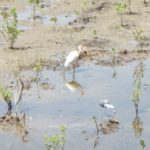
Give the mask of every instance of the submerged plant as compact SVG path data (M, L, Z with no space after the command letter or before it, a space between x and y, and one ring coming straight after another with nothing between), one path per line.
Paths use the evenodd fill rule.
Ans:
M97 133L99 133L100 130L98 126L98 122L96 117L94 115L93 118L96 128Z
M33 4L38 6L39 5L41 0L29 0L29 2Z
M117 49L113 48L112 47L111 51L114 57L117 53Z
M36 9L39 5L41 1L42 0L29 0L29 3L33 5L33 18L35 24L36 14Z
M12 92L6 88L5 88L1 86L0 87L0 96L7 102L11 101L12 96Z
M135 109L135 117L133 121L132 122L132 126L134 130L135 136L136 137L140 137L142 133L143 129L143 123L140 118L139 116L138 103L134 103Z
M42 71L43 67L43 63L39 61L34 65L33 70L36 71L38 73Z
M1 32L3 36L6 40L8 43L8 47L12 49L14 48L14 44L16 39L17 39L18 35L20 32L17 28L17 15L16 8L12 8L9 12L3 13L1 13L1 15L3 18L3 25L1 29Z
M150 107L149 107L146 109L150 111Z
M85 17L84 13L85 15L85 11L88 6L89 2L88 0L81 0L81 5L82 9L81 7L82 15L83 19Z
M134 29L133 34L136 41L137 41L140 48L140 51L143 51L142 42L144 39L144 30L142 28L138 27L137 28L134 24Z
M34 82L36 82L38 92L38 96L40 100L41 98L39 85L40 78L41 80L40 73L43 69L44 65L41 59L37 59L37 61L34 66L33 69L36 73L36 77L34 78L33 79Z
M88 0L82 0L81 4L82 2L82 11L86 11L85 10L88 4Z
M2 86L0 86L0 97L4 99L4 100L8 105L8 111L12 110L11 109L11 100L13 95L11 91L8 89Z
M66 127L62 125L59 129L60 133L50 136L46 135L44 137L44 142L47 149L48 150L63 150L64 148L64 146L66 142Z
M96 29L93 29L92 32L93 38L96 39L97 39L97 33Z
M56 16L51 18L50 17L50 21L54 22L55 25L57 25L58 18Z
M143 150L144 150L144 149L146 145L145 146L145 141L144 140L140 140L140 145L142 149Z
M112 48L111 50L113 57L113 63L117 62L116 61L116 55L118 51L116 50L118 49Z
M129 11L128 9L129 13L130 15L132 13L131 8L131 0L128 0L128 7Z
M140 100L141 94L142 94L141 90L142 86L142 80L144 76L144 65L142 59L139 64L136 66L133 77L134 77L133 90L132 96L132 100L134 104L135 108L135 114L136 112L135 118L132 123L133 129L134 127L135 136L138 137L140 136L143 130L143 123L140 119L140 118L138 114L138 107Z
M124 25L123 16L123 12L126 8L128 6L124 3L116 3L115 6L115 8L118 14L120 14L121 24L121 26L126 26Z
M132 97L133 102L136 104L138 104L140 99L141 93L142 80L144 76L144 65L142 61L140 61L140 62L136 67L134 73L134 87Z

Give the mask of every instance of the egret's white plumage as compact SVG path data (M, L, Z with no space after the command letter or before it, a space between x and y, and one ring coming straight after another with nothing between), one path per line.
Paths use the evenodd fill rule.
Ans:
M71 52L70 52L66 59L64 66L67 67L71 64L73 63L77 63L80 53L79 55L79 51L73 51Z
M81 52L84 50L86 51L87 50L83 49L82 45L79 45L78 48L78 50L71 51L66 58L66 60L64 66L67 67L71 64L74 66L72 67L76 67L73 65L76 65L79 58Z

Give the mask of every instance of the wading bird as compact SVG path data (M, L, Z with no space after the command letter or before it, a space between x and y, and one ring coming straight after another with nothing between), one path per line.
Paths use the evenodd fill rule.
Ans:
M75 68L76 68L78 64L78 60L82 52L83 54L83 52L87 53L87 49L81 45L79 45L78 48L78 50L71 51L66 58L66 60L64 64L64 67L69 67L67 66L72 65L73 67L73 72L74 70L73 74L73 78L75 74Z

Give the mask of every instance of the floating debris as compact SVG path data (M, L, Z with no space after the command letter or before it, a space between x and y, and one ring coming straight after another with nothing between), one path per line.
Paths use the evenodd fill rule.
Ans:
M49 89L53 90L55 87L56 86L49 84L51 83L48 83L44 82L39 85L45 90L49 90Z
M116 132L117 128L118 130L119 123L118 119L114 118L109 118L111 119L106 120L102 123L100 123L100 126L99 124L101 132L104 134L110 134Z
M98 104L103 108L110 109L114 109L114 107L110 102L109 100L105 99L104 99Z

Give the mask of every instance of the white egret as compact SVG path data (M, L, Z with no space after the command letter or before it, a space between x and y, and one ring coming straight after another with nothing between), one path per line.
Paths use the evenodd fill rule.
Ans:
M71 51L66 58L66 60L64 64L64 67L68 67L70 65L74 66L73 67L74 72L73 75L75 74L75 69L78 64L78 60L81 54L81 53L86 52L87 54L87 49L81 45L79 45L78 48L78 50Z

